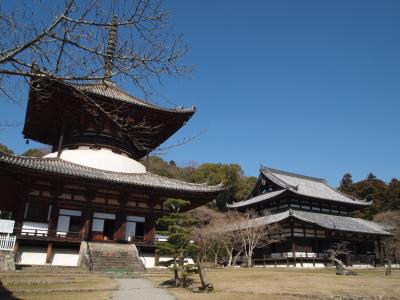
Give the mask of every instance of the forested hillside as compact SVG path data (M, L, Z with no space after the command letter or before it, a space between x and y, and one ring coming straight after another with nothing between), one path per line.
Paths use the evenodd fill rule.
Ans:
M178 167L174 161L166 162L161 157L151 156L147 161L142 162L146 165L148 164L148 170L156 174L185 181L199 183L203 183L205 182L212 185L223 183L225 188L225 191L221 193L214 204L217 209L221 211L226 210L226 203L241 200L247 197L256 181L256 177L249 176L251 177L244 176L244 173L240 165L234 164L207 163L199 165L194 164L190 166Z
M381 180L371 173L363 180L357 182L353 182L351 173L346 173L343 177L338 189L342 192L360 199L364 199L373 202L372 206L364 211L359 213L359 216L371 219L377 214L385 211L400 210L400 181L394 177L388 184Z

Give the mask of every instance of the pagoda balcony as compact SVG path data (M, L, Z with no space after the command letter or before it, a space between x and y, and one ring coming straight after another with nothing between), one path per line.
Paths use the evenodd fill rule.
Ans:
M19 240L29 240L52 241L66 241L80 243L84 238L82 233L78 232L62 232L55 230L32 229L20 228L15 228L14 233Z

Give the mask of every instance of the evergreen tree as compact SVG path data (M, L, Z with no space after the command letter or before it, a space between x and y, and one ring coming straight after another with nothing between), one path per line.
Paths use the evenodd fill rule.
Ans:
M400 181L394 178L390 181L390 182L388 186L388 199L387 208L391 210L400 210Z
M188 287L187 277L192 273L197 272L193 265L185 264L185 259L195 251L195 245L190 241L191 231L191 227L195 225L196 221L190 214L184 213L182 211L184 207L188 206L191 202L178 199L168 199L163 204L173 212L158 219L157 224L165 230L158 231L159 234L168 236L167 242L158 242L156 245L156 250L159 255L165 255L171 257L171 260L159 263L172 269L174 273L174 282L175 286L179 286Z
M344 174L340 182L339 191L349 195L354 196L354 193L352 175L349 173L345 173L347 174Z

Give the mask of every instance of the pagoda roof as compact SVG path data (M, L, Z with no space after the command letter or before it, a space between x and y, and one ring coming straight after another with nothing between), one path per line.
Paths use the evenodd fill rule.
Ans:
M323 228L332 230L372 234L379 235L391 235L391 233L387 232L384 226L378 223L358 218L354 218L345 216L330 215L326 214L303 211L289 209L289 210L283 212L253 219L259 224L271 224L280 222L291 217L307 223L314 224Z
M191 194L198 194L210 196L215 196L224 189L222 184L211 186L204 184L190 183L172 179L149 173L127 173L108 171L89 167L63 160L59 158L42 158L24 157L5 154L0 151L0 169L10 169L22 171L28 171L35 172L39 174L56 175L61 175L65 177L85 179L131 186L134 187L158 189L162 191L176 191Z
M30 90L26 116L23 132L25 138L53 146L58 145L63 126L67 128L80 126L79 114L83 111L87 112L91 117L98 118L97 123L110 122L117 132L121 133L125 141L123 150L136 159L143 157L155 149L169 138L184 125L193 115L196 111L196 107L185 108L181 107L171 108L165 108L130 95L118 87L112 82L105 80L93 83L71 83L43 78L34 82Z
M68 85L82 92L86 93L90 93L94 95L99 96L132 104L143 107L148 109L174 113L192 114L197 110L194 106L190 108L176 107L178 108L165 108L161 107L139 98L131 95L119 88L113 83L108 81L99 81L101 82L82 84L73 83L69 84L67 83L64 85Z

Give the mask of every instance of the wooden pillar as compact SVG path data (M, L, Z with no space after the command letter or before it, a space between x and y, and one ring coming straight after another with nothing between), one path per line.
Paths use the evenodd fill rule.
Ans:
M379 237L377 237L377 244L379 256L379 263L382 265L384 265L384 260L382 248L381 242Z
M293 262L293 266L296 267L296 250L295 245L294 228L294 221L292 217L290 221L291 237L292 250Z
M318 246L317 231L316 227L314 225L314 245L315 251L317 258L319 255Z
M145 223L145 228L144 241L148 241L150 242L154 241L155 237L155 228L157 217L153 216L146 216Z
M23 225L23 224L25 213L27 203L28 202L20 200L22 201L19 201L15 210L15 227L18 228L17 232L17 236L19 233L21 232L19 232Z
M49 236L53 235L55 236L56 234L55 229L56 231L58 220L58 216L59 214L58 209L57 200L59 197L63 192L64 186L62 183L58 182L52 182L50 192L52 196L52 200L51 207L49 205L49 209L51 209L50 214L50 217L48 221L48 230L49 228L48 234Z
M53 246L52 242L48 242L47 250L46 259L46 264L50 264L51 262L52 254L53 250Z
M92 238L91 231L92 227L93 213L92 202L95 197L94 192L91 188L87 188L86 192L84 196L86 200L86 205L83 212L82 213L82 221L80 233L81 236L84 241L90 241Z
M16 207L14 211L15 219L15 227L21 229L23 225L24 219L25 218L26 206L28 202L28 195L32 188L31 187L31 183L30 181L22 182L18 181L16 182L17 186L17 196L16 194L17 199L17 203Z
M115 227L114 240L120 241L124 241L125 239L125 235L126 219L126 215L121 212L120 212L116 214L116 223Z
M56 235L55 232L56 234L55 230L57 229L58 217L59 214L58 207L55 200L54 200L52 205L51 206L50 219L49 217L48 230L49 228L48 235L51 236L54 232L54 236Z
M125 241L126 225L126 215L124 211L128 198L128 193L122 192L119 197L119 211L116 216L116 230L114 235L114 239L120 241Z
M91 208L90 207L86 207L82 215L83 219L80 233L84 241L90 241L91 239L91 230L93 213Z
M378 240L378 238L376 238L374 242L374 246L375 258L375 262L379 262L379 263L381 262L380 247Z

